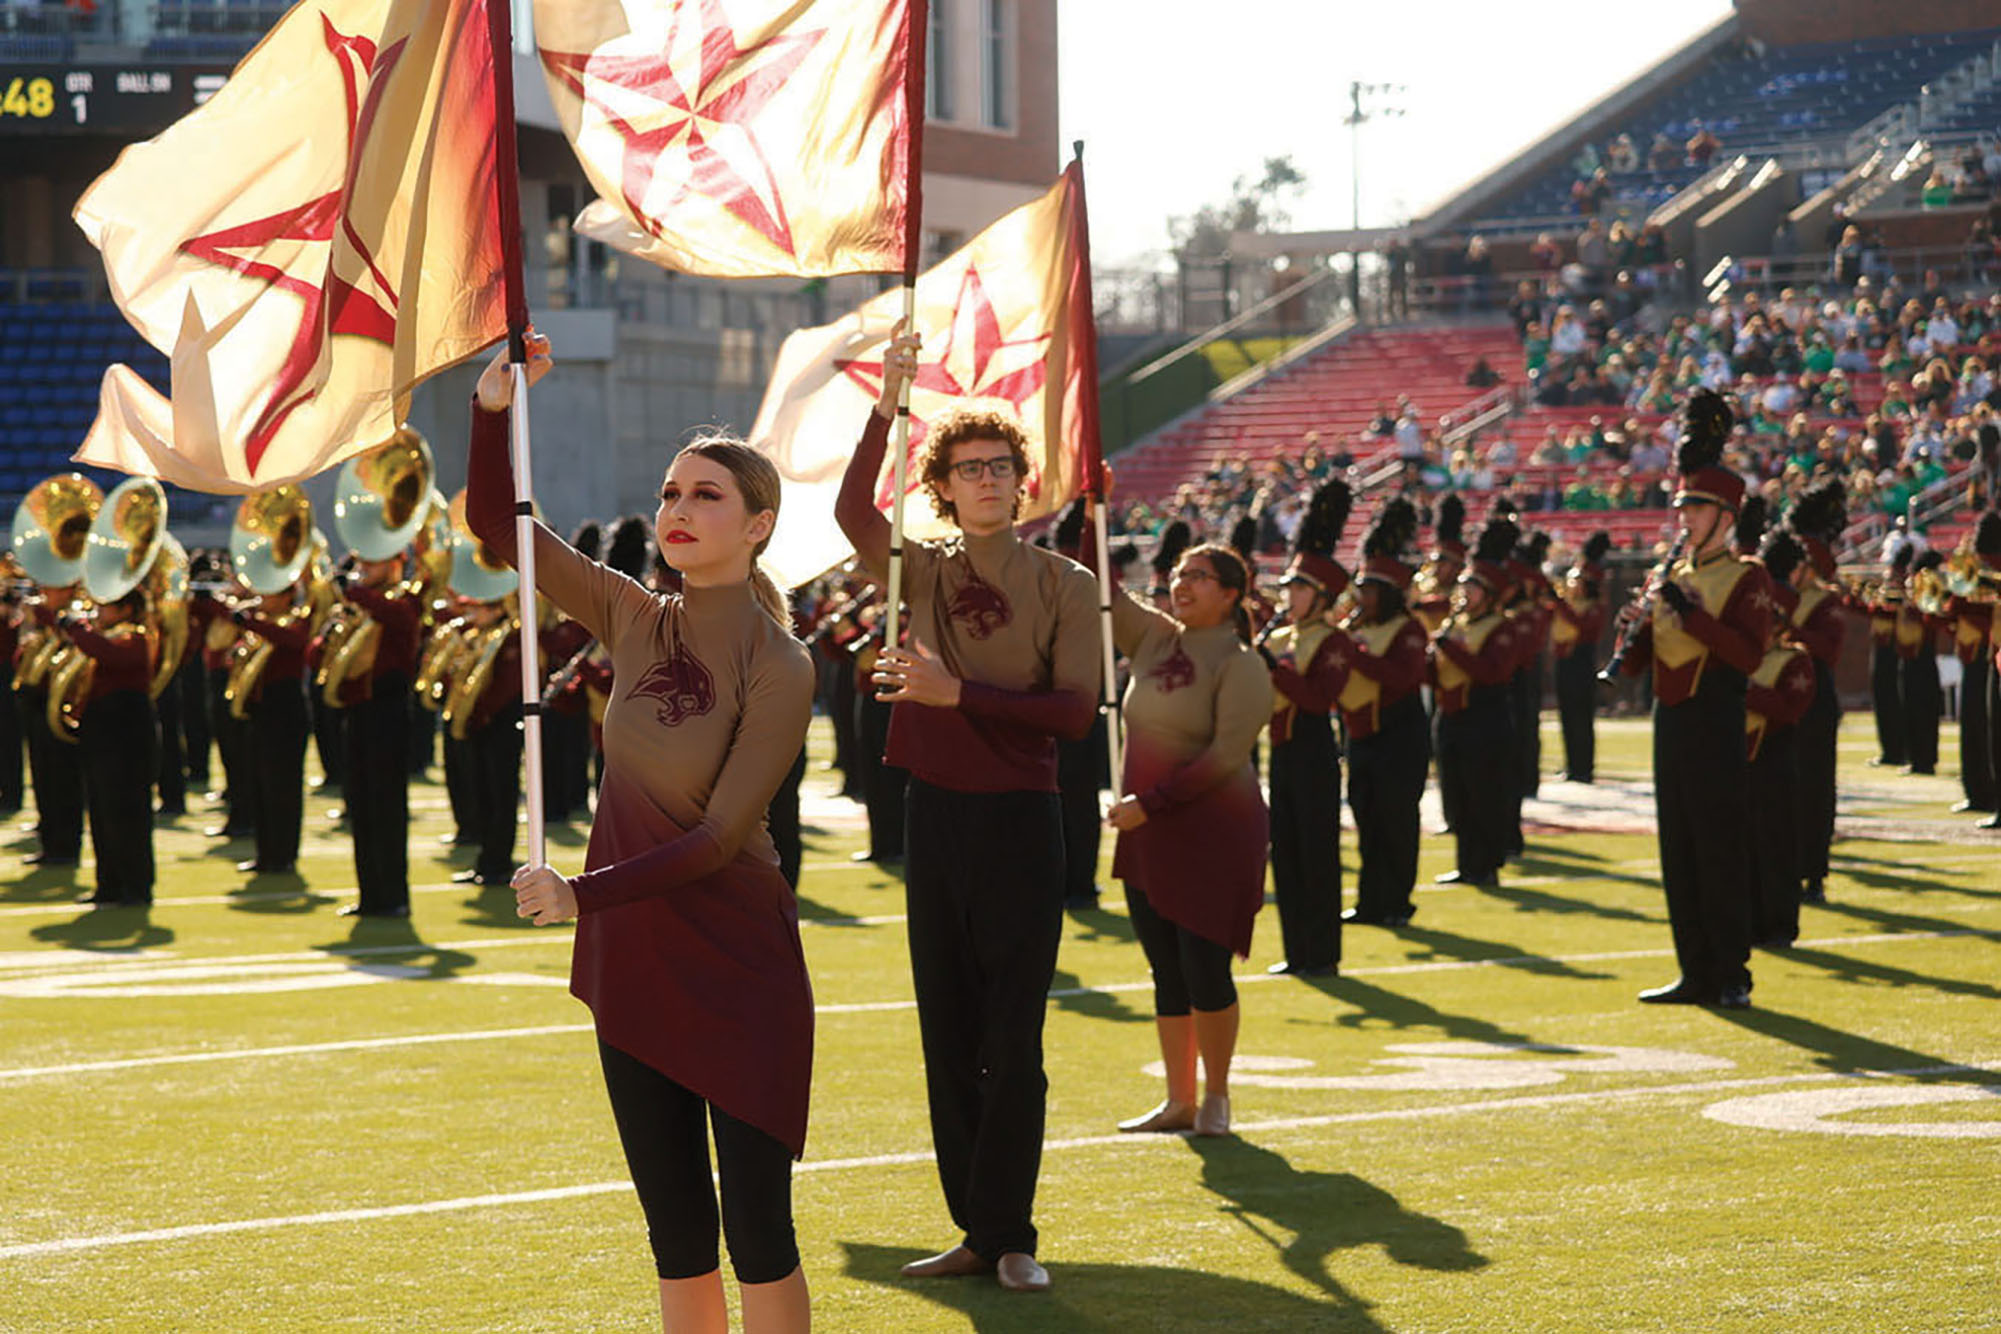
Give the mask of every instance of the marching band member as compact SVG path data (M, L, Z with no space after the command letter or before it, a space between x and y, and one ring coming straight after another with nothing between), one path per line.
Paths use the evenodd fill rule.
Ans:
M289 874L296 868L303 816L305 751L311 727L306 697L306 656L311 643L311 608L300 585L313 555L311 506L303 490L292 484L245 498L239 506L230 534L232 566L257 601L234 611L229 618L246 636L236 649L225 692L232 719L248 722L251 792L255 813L256 856L236 869L255 874Z
M547 819L562 822L589 818L591 723L586 692L574 688L545 699L541 716L544 745L544 802ZM553 611L554 621L538 638L547 661L559 669L593 644L587 629L574 619ZM602 530L594 520L578 527L571 544L589 560L598 560L602 549Z
M1357 609L1333 635L1335 662L1349 673L1337 701L1348 744L1348 796L1356 826L1360 864L1355 907L1342 914L1345 922L1399 927L1410 921L1419 854L1419 808L1430 764L1429 735L1420 687L1425 679L1425 634L1421 623L1406 612L1404 598L1415 572L1401 557L1417 529L1415 509L1398 496L1384 503L1363 543L1364 564L1356 585Z
M711 438L681 449L665 473L655 524L684 578L681 592L663 595L580 555L545 525L534 526L537 587L612 653L621 689L605 713L606 770L583 875L567 879L547 867L521 868L514 878L519 913L539 924L578 918L571 990L592 1009L609 1097L649 1230L665 1328L721 1328L726 1322L708 1141L714 1131L723 1223L748 1328L805 1331L811 1319L789 1203L791 1163L804 1149L811 1062L812 999L798 934L796 901L779 872L762 817L797 754L811 714L813 676L809 653L792 637L784 599L755 565L776 523L780 480L772 463L740 442ZM472 532L504 560L516 561L514 483L506 439L512 384L503 352L480 376L469 453L467 518ZM530 335L530 383L551 366L547 339Z
M996 412L971 412L928 421L920 477L940 516L959 531L945 542L905 542L902 593L910 609L909 646L885 645L875 667L876 692L893 704L884 759L909 771L905 864L908 929L939 1175L961 1244L904 1267L906 1277L943 1277L992 1272L1011 1291L1047 1288L1032 1213L1046 1115L1041 1039L1062 923L1064 874L1055 740L1086 735L1096 710L1101 646L1095 579L1077 563L1022 541L1012 525L1028 478L1027 441L1018 423ZM902 383L916 374L916 337L898 331L887 350L882 394L845 473L835 515L872 577L886 578L891 527L873 500Z
M1132 666L1124 703L1126 739L1122 797L1107 819L1118 832L1113 871L1126 885L1128 910L1153 976L1157 1033L1167 1077L1167 1099L1150 1112L1119 1124L1120 1131L1228 1134L1230 1117L1228 1076L1241 1016L1229 960L1249 954L1254 919L1263 902L1270 825L1251 755L1258 734L1273 713L1273 692L1268 672L1249 646L1248 568L1233 549L1206 543L1184 551L1171 578L1173 613L1156 611L1129 595L1113 600L1114 638ZM1198 1052L1206 1088L1198 1107L1194 1093Z
M225 814L222 823L204 830L208 837L232 841L254 836L257 805L250 723L247 717L231 709L228 692L232 664L236 659L243 632L224 608L205 597L195 601L201 629L201 657L206 675L206 708L222 773L221 803ZM228 580L235 590L245 591L233 568Z
M1901 767L1909 765L1907 726L1902 705L1901 662L1899 644L1901 590L1914 552L1909 542L1900 545L1893 556L1887 578L1879 595L1871 601L1857 601L1854 606L1868 616L1872 646L1871 669L1871 698L1879 744L1879 756L1869 762L1872 766Z
M1960 765L1964 800L1954 805L1952 811L1994 813L2001 798L1989 752L1988 692L1992 667L1988 649L1996 603L1977 594L1978 580L1974 579L1970 588L1953 588L1948 607L1952 628L1953 651L1962 666L1959 689ZM1978 536L1975 530L1954 558L1954 566L1977 568L1978 558L1971 543Z
M14 705L15 662L21 648L21 632L25 619L16 585L0 591L0 817L15 815L21 809L24 797L24 737L18 712ZM0 576L12 585L21 578L20 568L9 552L0 552Z
M1928 549L1914 558L1903 594L1896 610L1895 646L1899 664L1899 697L1905 733L1906 773L1929 776L1936 772L1939 727L1944 705L1935 644L1943 624L1940 576L1936 573L1944 561L1943 553Z
M1798 724L1796 745L1799 773L1796 841L1804 902L1823 903L1836 810L1837 740L1842 713L1834 673L1839 662L1846 630L1834 552L1847 525L1844 484L1835 479L1804 491L1787 519L1807 557L1796 565L1790 582L1799 598L1790 618L1792 637L1808 651L1814 663L1815 689L1806 714Z
M464 748L460 752L477 850L475 866L452 876L453 882L486 887L504 886L511 881L521 793L522 732L521 727L521 627L512 594L502 599L476 599L468 617L469 647L459 661L446 709L447 727ZM455 568L454 579L463 579L463 572Z
M1417 595L1411 603L1412 615L1420 622L1428 639L1434 635L1452 611L1457 582L1466 567L1467 549L1464 539L1465 504L1457 494L1447 495L1438 506L1433 549L1412 586ZM1451 833L1456 821L1456 796L1448 790L1441 775L1439 789L1443 822L1437 833ZM1438 710L1435 697L1430 701L1428 726L1433 756L1437 755Z
M1761 558L1775 606L1767 634L1764 657L1748 680L1746 698L1746 737L1750 782L1746 792L1754 835L1747 847L1756 894L1753 916L1753 940L1766 949L1788 948L1798 936L1801 879L1796 812L1798 801L1797 723L1806 715L1816 687L1813 658L1790 637L1789 630L1799 597L1791 582L1805 553L1791 533L1780 528L1763 543Z
M1557 599L1544 568L1551 542L1550 534L1540 531L1529 534L1513 556L1509 569L1515 584L1515 595L1508 614L1515 623L1513 638L1520 659L1509 686L1515 753L1515 782L1511 805L1510 855L1521 855L1525 850L1521 811L1523 801L1538 794L1541 756L1540 727L1546 645L1550 639L1553 616L1548 605Z
M152 825L152 788L157 766L156 726L147 690L153 675L155 639L145 620L146 594L136 587L112 601L98 605L94 620L72 612L60 618L65 637L93 664L79 728L93 854L96 862L96 888L86 901L96 905L140 906L151 905L155 878Z
M1477 540L1475 558L1459 579L1454 614L1430 640L1430 675L1437 701L1437 759L1441 796L1449 795L1455 811L1456 869L1436 877L1438 883L1461 883L1494 890L1508 851L1514 716L1507 691L1521 653L1512 640L1528 627L1503 615L1503 603L1511 580L1507 564L1520 534L1512 519L1499 513L1489 519Z
M1987 648L1987 710L1990 772L1995 776L1997 801L2001 801L2001 614L1990 615L1990 636ZM1991 509L1981 515L1974 529L1973 546L1976 561L1974 578L1990 599L2001 586L2001 512ZM1978 822L1978 827L1985 829L2001 828L2001 812Z
M1604 558L1611 546L1610 534L1600 529L1585 540L1580 561L1550 605L1555 687L1565 756L1564 778L1572 782L1590 784L1595 776L1595 717L1599 687L1597 681L1598 644L1605 620L1603 596Z
M1348 483L1335 480L1316 489L1296 535L1294 555L1283 581L1287 599L1287 622L1267 634L1260 645L1276 692L1271 719L1270 788L1271 868L1285 957L1269 971L1300 976L1336 974L1341 956L1340 753L1330 718L1348 677L1326 615L1351 579L1334 557L1352 503Z
M24 627L14 685L37 816L37 851L24 859L27 865L53 869L76 867L80 858L86 802L85 776L78 746L56 739L49 722L49 697L54 669L64 652L74 652L56 623L79 596L87 539L105 498L99 486L80 474L65 472L38 483L18 505L12 524L13 553L36 588L29 602L34 623Z
M1685 405L1675 501L1685 542L1684 553L1664 575L1649 620L1635 603L1621 611L1622 629L1630 627L1631 647L1622 666L1630 676L1652 667L1655 699L1653 730L1657 820L1662 878L1681 975L1676 982L1640 993L1642 1001L1744 1008L1750 1004L1753 888L1744 851L1753 833L1743 797L1747 775L1745 705L1746 682L1762 661L1771 600L1762 571L1731 553L1732 518L1743 501L1744 481L1721 462L1734 419L1725 401L1712 390L1698 389Z

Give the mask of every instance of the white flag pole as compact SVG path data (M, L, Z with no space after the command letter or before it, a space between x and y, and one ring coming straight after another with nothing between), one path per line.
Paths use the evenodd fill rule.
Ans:
M514 361L509 365L513 393L510 415L510 453L515 485L515 526L519 585L524 783L527 812L527 864L534 867L546 866L545 817L541 715L542 674L539 659L539 622L536 577L528 389L525 363Z

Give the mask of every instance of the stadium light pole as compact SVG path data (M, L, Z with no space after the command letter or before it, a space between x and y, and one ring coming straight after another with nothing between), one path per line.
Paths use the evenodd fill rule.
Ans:
M1361 228L1360 203L1360 138L1362 125L1377 119L1400 117L1405 114L1403 107L1388 104L1387 99L1399 96L1408 90L1402 85L1354 80L1350 84L1351 110L1344 119L1351 132L1351 187L1352 227L1357 234ZM1351 252L1350 290L1351 308L1358 321L1361 315L1360 250L1359 245Z

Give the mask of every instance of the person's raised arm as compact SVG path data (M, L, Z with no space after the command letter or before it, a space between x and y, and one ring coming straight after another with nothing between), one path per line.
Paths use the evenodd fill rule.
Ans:
M876 406L869 415L861 437L845 471L835 506L835 518L866 569L879 581L886 579L892 524L876 506L875 493L903 384L916 376L918 337L904 333L904 324L899 319L883 357L883 382Z

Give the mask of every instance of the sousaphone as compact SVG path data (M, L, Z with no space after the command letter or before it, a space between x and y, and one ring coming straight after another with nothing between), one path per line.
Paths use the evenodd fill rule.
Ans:
M311 502L298 485L286 484L275 489L246 496L238 506L229 537L230 555L238 578L256 594L269 595L283 592L295 585L313 558L315 549Z
M166 539L167 499L159 482L149 477L130 477L107 496L89 530L82 563L84 587L94 601L101 604L118 601L146 581Z
M389 441L345 463L339 476L334 507L335 528L346 545L364 560L379 561L396 557L408 547L427 522L436 469L430 446L421 434L405 425Z
M27 577L46 587L65 587L81 582L88 535L104 500L104 493L93 480L73 472L54 475L37 484L20 502L12 519L11 552Z
M518 591L519 574L472 532L466 518L466 493L462 488L449 503L450 522L453 534L452 553L448 584L453 592L479 602L493 602Z

